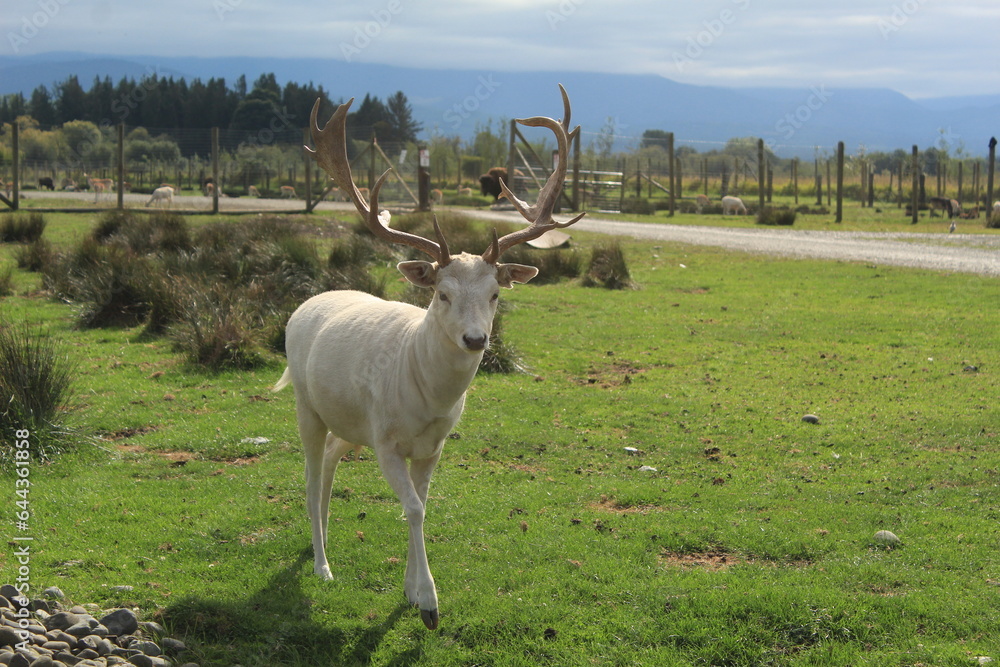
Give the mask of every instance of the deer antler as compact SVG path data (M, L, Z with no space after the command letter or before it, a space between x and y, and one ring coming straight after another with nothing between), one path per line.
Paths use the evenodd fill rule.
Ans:
M387 241L410 246L428 255L442 266L448 265L451 256L446 242L435 217L434 226L437 242L415 235L389 228L390 215L388 211L378 212L378 198L380 190L391 169L382 173L372 188L370 194L370 203L366 201L354 182L346 149L346 120L348 111L355 98L351 98L348 102L339 106L324 127L320 130L317 120L321 99L317 99L311 113L310 128L315 150L305 147L313 156L321 168L348 194L369 228L375 235Z
M535 117L516 120L520 124L533 127L545 127L553 131L556 137L558 153L558 163L539 193L536 203L531 205L515 196L501 178L500 183L503 194L526 220L531 223L528 227L506 235L498 239L494 229L492 246L482 255L484 261L495 265L502 254L513 246L532 240L553 229L569 227L581 219L586 213L582 213L569 221L560 223L552 219L552 212L561 194L568 167L568 152L569 142L576 137L580 130L579 126L569 132L571 110L569 98L563 86L559 83L564 105L564 117L561 123L546 117Z

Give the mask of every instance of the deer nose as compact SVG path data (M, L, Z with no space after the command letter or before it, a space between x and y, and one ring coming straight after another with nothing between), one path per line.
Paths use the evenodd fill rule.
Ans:
M488 341L488 335L473 338L468 335L463 335L463 341L468 349L472 351L478 351L483 350L486 348Z

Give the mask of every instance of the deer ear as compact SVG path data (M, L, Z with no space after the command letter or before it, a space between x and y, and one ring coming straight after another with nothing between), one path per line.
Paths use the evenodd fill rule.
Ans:
M497 264L497 281L500 286L507 288L512 288L514 283L527 283L539 273L539 270L535 267L517 264Z
M397 268L409 282L419 287L428 288L434 287L436 283L436 277L438 268L436 264L430 262L418 260L400 262L397 266Z

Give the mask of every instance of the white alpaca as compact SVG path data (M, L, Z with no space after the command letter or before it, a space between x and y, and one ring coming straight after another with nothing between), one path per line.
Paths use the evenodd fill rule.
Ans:
M311 519L314 571L326 580L332 577L325 550L331 489L338 462L351 448L373 447L383 474L401 501L410 528L404 591L409 601L419 608L423 622L430 630L438 626L438 598L424 547L423 526L429 483L446 438L462 414L466 390L476 373L489 340L500 289L529 281L539 272L534 267L499 263L500 256L510 247L535 238L549 230L574 224L583 214L563 224L552 220L551 213L561 193L566 173L568 145L579 129L569 132L569 100L561 86L566 114L562 123L546 118L520 120L524 125L549 127L556 135L561 160L532 207L515 197L504 184L504 192L531 225L498 239L494 231L493 242L483 255L451 255L435 220L436 241L388 228L389 212L378 213L378 194L389 172L383 173L372 189L370 205L353 182L346 150L346 117L352 100L340 106L322 131L317 126L318 100L310 121L317 162L349 195L373 232L384 239L411 246L430 256L433 261L404 261L397 268L414 285L435 290L428 310L351 291L326 292L305 302L289 319L286 334L287 368L274 389L294 385L298 424L306 459L307 505Z
M748 213L745 205L739 197L730 196L722 197L723 215L734 214L732 215L740 214L744 215Z
M151 197L145 206L148 207L154 203L156 203L161 206L165 205L171 208L174 192L173 186L168 185L157 188L152 192Z

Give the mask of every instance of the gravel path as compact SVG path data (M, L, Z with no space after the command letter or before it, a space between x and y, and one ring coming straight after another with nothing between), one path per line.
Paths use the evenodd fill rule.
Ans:
M573 225L573 229L642 239L720 247L739 251L793 257L855 261L994 276L1000 277L1000 235L866 232L837 232L763 228L729 228L629 222L588 217ZM517 214L496 211L478 212L472 214L483 219L518 221Z
M769 228L735 228L644 223L609 220L589 215L575 225L573 229L649 240L711 246L740 251L781 256L866 262L1000 277L1000 234L953 234L813 231ZM271 199L228 198L219 200L222 212L259 209L287 211L302 208L302 201ZM515 211L462 210L476 218L517 223L523 221ZM79 198L82 205L93 205L93 195L82 193L28 192L30 198ZM178 200L184 207L210 209L211 201L209 197L186 196ZM319 211L353 210L352 204L324 202L317 207ZM125 198L129 205L140 206L148 200L148 195L129 195Z

